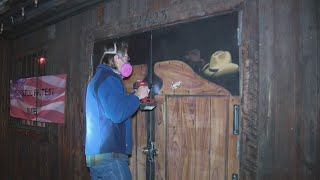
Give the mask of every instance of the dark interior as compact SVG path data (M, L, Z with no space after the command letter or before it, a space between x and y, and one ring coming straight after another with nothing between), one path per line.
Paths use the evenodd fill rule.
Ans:
M239 51L237 41L238 15L236 11L228 14L216 16L195 21L188 22L156 29L138 34L135 34L121 38L129 40L129 54L132 64L148 64L149 68L153 68L149 65L160 61L173 60L178 60L185 61L185 55L189 50L197 49L200 53L200 57L204 60L206 64L210 62L211 55L215 52L221 50L230 52L232 57L232 63L239 64ZM202 77L211 81L225 88L230 91L232 95L239 95L239 73L232 74L218 79L212 79L204 76L201 72L203 66L196 67L191 64L189 64L192 69ZM115 39L108 39L102 41L96 42L94 48L94 66L96 67L100 59L103 52L103 47ZM161 84L158 78L153 75L152 74L153 84Z

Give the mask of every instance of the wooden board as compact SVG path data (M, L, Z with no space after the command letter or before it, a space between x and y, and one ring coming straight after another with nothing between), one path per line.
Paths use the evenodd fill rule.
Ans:
M158 103L155 113L155 128L156 146L159 151L155 167L156 179L231 179L232 174L239 174L239 161L237 155L237 148L238 136L233 135L233 105L239 103L239 97L232 97L228 91L221 87L204 79L200 76L194 73L192 69L187 65L180 61L166 61L155 64L155 72L163 82L160 92L155 98ZM174 89L171 82L178 82L182 82Z
M146 156L142 153L142 149L146 146L147 140L146 116L146 112L138 111L136 115L132 118L133 142L133 146L132 155L130 159L130 167L129 165L132 175L132 179L135 180L142 180L146 179Z
M159 94L166 94L177 95L181 94L188 95L193 95L197 94L202 95L216 95L225 96L230 95L229 91L228 91L222 87L215 84L209 81L204 79L193 71L190 66L181 61L177 60L169 60L171 61L166 61L155 63L154 68L155 74L161 78L163 82L162 88L160 90Z
M228 128L228 174L227 179L232 179L232 175L235 174L239 174L240 169L239 154L238 154L240 146L239 142L240 138L240 135L234 135L233 132L233 128L234 112L233 110L235 105L240 105L240 98L238 97L232 97L230 100L228 107L229 111L228 114L229 124L227 128ZM240 114L239 117L240 118L241 118Z
M167 117L167 137L166 141L167 145L166 151L167 151L166 167L167 175L166 179L186 179L190 177L194 177L194 167L196 157L195 152L195 139L196 135L194 130L195 130L194 116L193 109L195 98L189 97L180 98L176 97L168 97L166 105Z
M227 123L228 125L227 118L228 116L227 111L227 107L228 99L218 99L212 98L211 101L211 111L210 118L211 122L210 129L210 155L208 159L209 159L210 163L210 179L214 180L217 179L226 179L226 173L227 169L226 165L227 161Z
M130 167L129 165L132 175L132 179L135 180L142 180L146 179L146 156L142 153L142 149L146 146L147 142L146 113L146 112L141 111L137 111L137 112L132 118L132 130L133 140L132 155L130 159ZM146 77L147 73L147 67L146 63L141 65L133 65L133 74L128 78L124 80L124 84L128 93L132 92L133 90L133 83L137 81L138 80L142 80Z
M158 104L154 111L155 111L155 136L156 148L158 149L159 153L159 154L156 159L155 164L155 179L165 179L166 167L166 146L167 148L166 139L166 128L167 124L166 111L166 107L164 102L165 100L165 95L157 95L155 99Z
M167 96L159 95L155 100L160 100L156 112L156 143L159 154L156 160L156 179L229 179L233 173L238 174L239 162L236 156L237 148L236 150L237 143L236 138L233 134L229 134L231 130L232 124L229 120L232 113L228 107L233 107L228 97L204 96Z

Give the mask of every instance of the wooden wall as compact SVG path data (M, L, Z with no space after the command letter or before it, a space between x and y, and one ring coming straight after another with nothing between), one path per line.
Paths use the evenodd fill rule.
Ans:
M261 179L271 179L292 180L303 179L314 180L319 179L320 158L319 154L320 141L319 137L320 133L320 94L319 89L320 85L319 56L319 38L320 34L319 27L319 1L315 0L299 0L267 1L259 0L256 5L258 18L256 22L258 34L258 43L254 43L257 47L258 55L259 63L258 67L259 71L258 79L259 85L257 94L258 104L257 112L258 116L258 178Z
M10 41L0 40L0 65L1 69L0 71L1 85L2 87L0 91L1 102L0 107L0 160L2 165L0 167L0 179L5 179L5 177L8 177L8 173L9 169L8 167L9 159L8 154L9 150L8 146L9 142L8 133L8 121L7 123L9 116L8 112L9 110L9 96L6 95L9 94L9 80L7 77L8 72L9 74L10 52L11 54L10 47Z
M8 75L6 74L8 63L15 63L13 58L2 59L1 73L2 83L5 86L1 92L1 108L3 113L1 113L1 132L0 139L7 145L1 145L1 153L0 160L4 159L1 164L0 179L75 179L79 180L84 179L89 179L89 174L85 162L84 150L85 130L84 108L83 104L84 100L85 89L89 71L90 57L85 57L86 42L85 33L86 28L92 24L93 13L95 11L92 9L80 14L66 19L58 23L24 36L12 41L12 55L17 56L22 55L40 49L45 49L47 52L47 63L46 68L47 74L67 74L67 91L65 120L65 124L47 124L49 131L45 135L50 136L42 141L36 140L31 137L17 134L15 128L8 128L9 114L8 99L9 92ZM8 56L7 54L1 54L2 58Z
M187 0L118 0L100 4L93 8L49 26L14 40L12 48L4 41L0 42L1 74L0 157L0 179L90 179L84 160L84 139L85 135L84 98L86 83L92 70L91 56L94 40L123 35L165 25L213 15L236 9L243 10L241 54L242 59L241 90L242 118L240 156L240 171L241 179L314 179L319 175L320 161L320 103L319 46L320 42L319 21L319 2L315 0L285 0L281 1L247 0L203 0L199 1ZM65 124L57 125L50 125L49 142L35 141L27 137L16 135L13 130L8 127L9 114L9 80L7 74L9 63L14 63L10 57L10 49L15 54L20 54L40 48L46 48L48 55L48 74L68 73L66 116ZM165 10L167 18L163 21L150 21L155 12L160 13Z

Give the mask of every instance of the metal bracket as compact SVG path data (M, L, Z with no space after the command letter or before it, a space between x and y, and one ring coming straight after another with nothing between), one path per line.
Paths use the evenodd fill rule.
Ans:
M240 119L239 114L240 108L239 110L239 105L234 105L234 109L233 116L234 114L233 123L233 134L235 135L239 135L239 117Z
M242 20L243 14L241 10L239 13L238 19L239 21L237 31L237 41L238 39L237 45L240 46L242 45Z
M142 153L146 155L148 159L149 162L154 162L155 157L158 156L159 152L155 147L155 142L149 142L146 148L145 146L142 150Z

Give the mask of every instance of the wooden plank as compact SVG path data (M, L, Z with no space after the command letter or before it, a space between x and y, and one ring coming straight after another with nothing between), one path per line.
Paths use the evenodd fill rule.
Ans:
M228 116L227 112L228 106L228 99L224 98L211 98L211 107L210 116L211 122L210 127L211 131L210 138L211 136L210 143L210 154L209 158L210 162L210 178L211 180L220 179L226 179L226 175L227 169L226 170L227 154L227 147L226 143L227 137L226 131L227 133L227 122Z
M242 74L241 77L241 92L243 108L242 119L242 123L241 144L244 144L241 148L241 153L242 157L240 161L241 167L240 179L256 179L257 169L257 154L258 150L257 129L258 114L257 110L258 104L259 70L258 66L259 64L258 60L259 34L259 30L258 1L245 1L243 9L242 26L242 34L241 36L242 42L240 47L241 49L240 55L242 62L240 63L242 68L241 69Z
M146 114L147 112L138 111L137 118L137 139L136 143L137 155L137 167L136 176L138 180L145 180L146 178L146 156L142 153L142 149L147 146L147 123Z
M199 75L194 72L190 66L183 62L178 60L172 60L168 61L159 62L154 65L154 70L156 75L160 77L163 81L163 85L158 94L187 95L205 94L210 95L230 95L229 91L228 91L222 87L215 84L203 78Z
M132 178L137 180L144 179L146 178L145 174L146 168L146 163L145 159L146 155L142 154L142 149L147 146L147 141L146 116L146 112L143 112L138 110L136 114L132 118L132 126L133 140L132 155L130 159L130 166L129 166L132 174ZM146 64L141 64L143 65L133 65L133 73L129 78L125 79L124 78L124 83L127 93L129 93L133 92L133 84L138 80L144 80L147 75L147 68Z
M300 117L297 120L297 131L299 132L299 136L297 136L297 149L299 149L297 156L304 163L300 163L298 168L300 174L298 178L301 179L313 179L316 174L320 174L318 171L320 164L317 160L317 143L319 143L319 139L317 139L317 123L319 123L317 116L320 111L317 106L317 99L313 97L319 91L318 87L317 79L319 79L319 73L317 70L317 63L319 60L317 56L319 49L316 39L317 35L317 20L316 16L317 10L316 1L306 0L308 1L300 1L300 28L300 38L301 42L300 47L300 58L298 58L295 64L296 94L297 97L304 97L302 98L296 98L296 117Z
M1 69L0 73L2 89L0 92L0 99L1 103L0 110L0 151L1 156L0 158L2 162L0 166L1 170L0 173L0 177L1 179L5 179L5 177L9 177L10 174L12 170L13 165L11 156L12 152L12 147L10 139L10 131L8 126L10 118L8 111L10 102L8 96L9 93L10 95L10 90L9 86L10 84L8 76L10 76L12 72L10 72L10 58L11 60L10 53L11 51L9 47L10 47L9 41L4 40L0 40L0 59L1 57L0 65L0 69Z
M94 27L92 29L95 39L103 39L107 37L118 37L124 34L131 34L138 31L145 31L146 29L157 28L157 27L195 19L223 13L229 11L233 11L245 0L203 0L202 2L196 1L176 1L164 0L160 1L150 0L132 0L129 2L123 2L131 6L128 11L127 16L123 17L121 16L120 12L123 11L119 1L108 1L106 4L106 21L105 25L98 28Z
M228 146L228 157L227 164L228 172L227 179L232 179L232 175L235 174L239 175L239 171L240 167L239 160L238 149L239 137L241 135L234 135L233 132L234 111L234 106L238 104L241 109L240 102L240 98L238 97L231 97L230 100L228 107L228 132L227 130L228 136L228 142L227 140ZM239 117L240 118L241 118L240 114ZM240 109L239 109L239 110L240 113ZM240 124L240 119L239 122Z
M210 157L210 146L211 132L215 130L210 128L211 120L210 113L212 109L211 108L210 103L212 98L205 96L197 96L195 97L196 105L195 109L196 107L195 113L196 117L195 122L196 120L195 129L196 133L195 138L196 136L195 143L195 157L196 155L195 165L193 166L195 173L194 180L200 179L210 179L210 162L207 157Z
M180 140L181 144L182 160L182 164L180 164L182 167L182 179L186 179L194 177L194 166L196 158L195 150L196 146L195 141L196 135L195 126L196 122L195 113L196 108L195 105L195 97L183 97L185 98L181 98L180 102L181 109L180 114L181 112L181 117L175 120L180 121L180 122L182 126L179 127L178 126L176 130L181 132L182 137Z
M167 145L166 141L167 139L166 133L167 129L167 124L168 124L166 116L166 112L165 95L157 95L156 94L155 99L157 103L157 107L154 109L155 113L155 140L156 146L159 152L159 154L156 158L155 165L155 179L159 180L164 179L166 179L166 165L167 155L166 151Z
M276 107L272 106L271 98L273 95L276 81L273 80L275 72L274 67L276 64L274 63L275 59L274 54L274 45L276 41L274 31L274 1L263 1L259 0L259 31L264 33L259 33L260 44L259 47L259 59L262 59L259 62L259 82L264 82L259 84L259 103L258 107L259 117L259 124L258 128L260 133L259 134L260 138L258 144L259 144L258 165L259 177L261 178L268 175L268 174L272 173L273 163L275 161L273 156L274 152L274 148L272 148L272 145L275 134L275 125L274 112L275 108Z
M297 15L298 5L298 1L287 1L275 1L274 7L275 9L274 14L275 22L274 30L276 42L274 45L274 58L273 63L278 65L274 66L275 76L274 74L275 87L271 102L275 109L274 113L275 125L275 137L272 145L274 148L274 152L273 156L275 160L273 164L273 173L278 174L284 179L299 179L298 161L297 156L300 150L292 147L297 147L296 138L298 134L297 125L298 117L295 116L296 107L294 98L296 95L294 82L299 79L295 75L295 63L298 59L299 53L299 33L299 24L297 20L292 18L292 17Z
M147 132L146 125L146 113L141 111L138 111L137 113L132 119L133 140L132 155L130 159L130 163L129 168L130 168L133 180L136 180L145 179L146 163L144 154L142 154L142 150L145 146L146 148L147 137L146 130Z
M137 147L137 138L138 140L137 133L137 126L138 122L137 115L136 115L132 117L132 153L130 158L129 159L129 167L131 172L132 178L133 180L137 180L137 154L139 153Z
M168 155L167 163L168 179L187 179L194 176L194 170L193 166L195 163L195 123L194 110L195 103L195 99L191 97L184 97L186 98L172 96L167 99L167 110L166 110L168 117L167 144L168 142L167 151Z
M318 90L316 96L317 100L317 104L316 107L317 112L320 112L320 91L319 92L320 86L320 64L319 59L320 61L320 55L319 51L320 47L320 2L318 1L316 1L315 5L316 9L316 13L317 31L317 59L316 64L317 72L317 88ZM317 142L316 149L318 153L320 150L320 113L319 113L318 113L316 118L317 118L317 123L316 121L317 126L316 131L317 131L316 135L318 144ZM320 169L320 157L318 154L316 161L315 169ZM316 171L315 176L320 177L320 172L318 171Z

